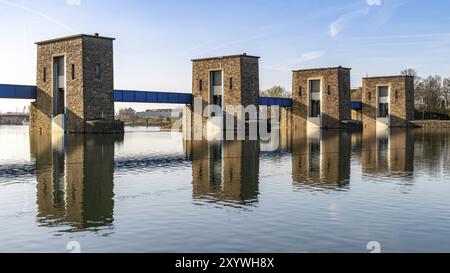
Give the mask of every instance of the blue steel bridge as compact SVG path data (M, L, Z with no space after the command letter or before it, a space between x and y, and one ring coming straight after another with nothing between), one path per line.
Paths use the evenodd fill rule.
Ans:
M191 105L194 97L190 93L176 92L144 91L125 90L114 90L114 98L115 102L138 103L174 104ZM27 99L31 100L36 99L37 94L37 90L36 86L2 84L1 84L0 85L0 99ZM260 105L265 106L269 106L292 107L292 99L288 98L282 98L260 97ZM361 110L362 106L361 102L352 102L352 110Z

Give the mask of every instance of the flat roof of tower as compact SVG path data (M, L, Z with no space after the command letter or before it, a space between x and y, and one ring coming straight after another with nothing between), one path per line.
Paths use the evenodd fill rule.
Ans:
M297 72L310 71L329 70L334 69L339 69L352 70L351 68L341 67L343 66L340 66L336 67L330 67L318 68L302 69L297 70L293 70L293 72Z
M240 54L239 54L223 56L211 57L195 59L190 60L194 62L197 61L203 61L208 60L223 59L228 58L243 57L258 58L258 59L261 57L257 56L248 55L246 53Z
M402 75L393 75L389 76L380 76L366 77L362 78L365 79L373 79L388 78L397 78L406 77L404 78L410 77L414 77L416 76Z
M35 44L39 45L44 44L62 41L76 39L81 38L85 38L85 37L89 38L93 38L111 40L115 40L115 38L100 36L96 34L94 35L82 34L79 34L75 35L58 38L42 41L36 42Z

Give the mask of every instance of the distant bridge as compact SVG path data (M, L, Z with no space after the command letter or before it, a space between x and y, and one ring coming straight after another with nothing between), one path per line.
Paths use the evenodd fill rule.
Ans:
M191 105L194 97L190 93L176 92L144 91L125 90L114 90L114 98L115 102L140 103L176 104ZM37 90L36 86L18 85L0 84L0 99L36 99L37 95ZM260 97L260 105L265 106L269 106L292 107L292 99L288 98L282 98ZM352 102L352 109L356 110L360 110L362 106L360 102Z

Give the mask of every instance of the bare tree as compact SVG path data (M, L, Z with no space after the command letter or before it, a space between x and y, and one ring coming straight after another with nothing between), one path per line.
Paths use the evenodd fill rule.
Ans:
M401 75L404 76L413 76L414 78L414 84L416 88L422 81L422 78L420 77L415 69L409 68L402 71L401 70Z
M414 76L414 80L415 98L415 104L416 110L420 110L422 113L422 117L424 120L425 114L425 107L424 103L425 99L425 95L423 79L419 76L416 70L411 68L409 68L399 72L404 76Z
M443 83L443 93L445 104L445 108L448 113L449 108L450 84L450 78L444 78Z
M443 91L442 84L442 79L440 76L436 75L437 76L430 76L423 81L424 104L428 112L432 112L432 111L437 109L440 108L440 104L442 97L442 89Z

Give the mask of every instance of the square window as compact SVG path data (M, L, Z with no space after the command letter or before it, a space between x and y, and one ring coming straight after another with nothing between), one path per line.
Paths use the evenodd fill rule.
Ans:
M380 86L378 90L379 94L379 97L388 97L389 91L389 87L385 86L381 87Z
M310 87L311 93L319 93L321 89L321 81L319 80L311 80L310 83Z

